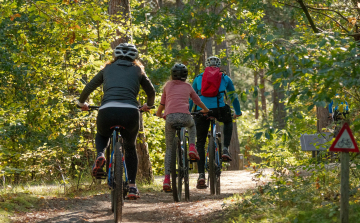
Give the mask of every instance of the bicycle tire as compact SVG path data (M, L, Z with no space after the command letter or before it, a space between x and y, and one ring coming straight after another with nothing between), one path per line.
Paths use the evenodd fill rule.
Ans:
M220 175L217 174L216 177L216 184L215 189L216 191L215 190L216 195L220 195L221 191L220 190Z
M113 214L114 212L114 202L115 192L112 188L111 193L111 210Z
M216 172L215 163L215 146L214 139L211 133L209 140L209 169L210 187L210 194L213 195L215 194L215 187L216 175L215 170Z
M215 193L216 195L220 195L221 191L220 190L220 179L222 166L222 162L220 156L221 158L221 142L220 144L219 139L218 137L216 141L218 146L217 147L215 151L216 154L215 155L216 162L214 162L219 164L216 167L216 174L215 189Z
M110 179L108 179L108 182L113 181L115 179L113 178L114 172L114 166L110 167L110 162L111 154L113 150L115 145L114 146L113 140L114 139L110 138L110 143L109 147L106 151L106 158L107 162L106 163L107 175L109 178L109 172L110 174ZM115 195L113 185L114 185L113 182L111 182L109 186L112 185L110 188L111 188L110 201L111 199L111 210L113 214L114 212L114 199Z
M179 157L179 152L180 142L178 137L176 136L173 141L173 146L171 156L171 169L172 185L173 197L175 202L177 202L181 201L182 185L181 168L182 164L179 160L178 155Z
M115 159L113 165L114 163L114 179L115 185L114 190L115 188L114 195L114 217L115 223L121 222L122 218L122 214L123 200L123 171L122 154L120 141L115 144L115 154L114 152Z
M190 199L189 182L189 170L188 153L188 139L185 135L186 130L185 129L181 130L184 131L182 135L183 135L183 140L182 138L183 144L183 155L182 153L184 168L183 167L184 172L184 183L185 197L185 201L189 201Z

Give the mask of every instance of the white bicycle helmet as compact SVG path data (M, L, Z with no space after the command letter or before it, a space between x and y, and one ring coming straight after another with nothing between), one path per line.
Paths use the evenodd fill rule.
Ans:
M210 56L212 57L208 57L205 62L205 67L214 66L219 67L221 65L221 61L218 57L214 56Z
M135 60L138 56L138 51L135 46L136 45L125 43L121 43L116 47L114 51L115 57L124 56L122 57L127 57L133 60Z

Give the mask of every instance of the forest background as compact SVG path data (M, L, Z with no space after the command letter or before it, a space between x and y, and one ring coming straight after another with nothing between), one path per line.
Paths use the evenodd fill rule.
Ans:
M235 160L227 169L238 169L238 154L245 154L246 166L256 170L267 167L286 168L312 165L311 154L301 151L299 137L303 134L332 131L335 124L328 119L328 104L333 100L337 105L346 100L350 106L350 126L358 143L360 135L360 105L359 30L360 3L355 0L344 1L294 0L275 1L271 0L225 0L221 1L205 0L153 0L145 1L103 0L88 1L80 0L0 0L0 83L0 168L3 185L38 182L67 184L73 179L79 181L90 173L90 168L95 157L94 143L96 112L87 113L75 108L75 102L85 85L112 57L112 47L123 41L134 43L140 50L140 58L157 91L157 104L162 92L162 87L169 78L170 68L176 63L185 63L190 71L188 82L192 83L193 78L203 71L206 57L216 55L222 59L222 69L233 79L243 114L234 124L232 151ZM144 181L151 182L154 174L162 174L165 148L164 121L143 113L143 126L138 137L139 177ZM331 173L322 166L319 172L307 180L314 188L336 194L336 188L325 186L333 179L338 179L336 169ZM354 154L351 159L353 165L352 188L357 188L359 183L359 158ZM99 88L90 96L88 103L99 106L103 90ZM276 179L278 186L291 187L287 181ZM328 177L319 183L319 174ZM141 91L140 104L146 97ZM325 194L319 190L316 194Z

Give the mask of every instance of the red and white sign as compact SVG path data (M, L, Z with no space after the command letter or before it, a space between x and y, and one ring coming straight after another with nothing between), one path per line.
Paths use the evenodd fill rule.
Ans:
M338 152L357 152L358 154L359 150L358 147L351 131L348 124L346 123L345 123L338 134L335 140L332 144L329 150L329 151Z

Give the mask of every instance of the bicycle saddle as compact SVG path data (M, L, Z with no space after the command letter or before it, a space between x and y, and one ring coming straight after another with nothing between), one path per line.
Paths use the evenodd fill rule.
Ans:
M183 125L179 123L176 123L172 125L172 129L173 128L177 130L179 130L183 127L185 127Z

